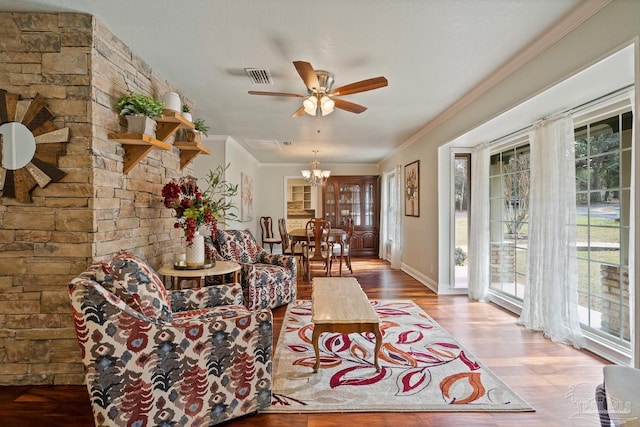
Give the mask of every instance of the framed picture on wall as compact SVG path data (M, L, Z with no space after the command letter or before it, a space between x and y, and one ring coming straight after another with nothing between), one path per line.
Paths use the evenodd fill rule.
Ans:
M408 164L405 167L404 174L405 186L404 184L405 204L405 216L419 217L419 181L420 183L419 174L419 160Z
M247 222L252 221L253 217L253 178L247 174L241 171L241 222Z

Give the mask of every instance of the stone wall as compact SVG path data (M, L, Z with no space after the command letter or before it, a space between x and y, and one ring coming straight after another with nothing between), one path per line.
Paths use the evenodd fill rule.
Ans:
M148 261L153 268L158 267L164 262L170 262L180 243L180 231L173 228L172 211L163 207L161 193L162 186L169 180L179 177L190 170L180 171L179 151L152 150L146 158L126 175L122 174L124 149L120 144L107 138L109 132L126 130L126 122L112 107L122 95L135 91L161 99L166 91L177 91L138 57L103 25L98 21L94 22L94 47L91 58L92 80L93 156L93 191L92 207L95 229L94 256L98 258L109 257L120 249L131 249ZM167 141L173 143L173 137Z
M59 157L58 167L68 174L62 180L32 191L33 204L22 204L6 196L0 200L0 384L78 384L83 382L80 356L71 319L71 313L66 284L95 260L108 258L121 249L130 249L146 259L155 268L168 261L180 242L180 232L172 227L171 211L162 207L160 191L164 182L190 172L179 170L179 151L154 151L127 175L122 174L124 150L120 144L107 138L107 132L124 131L124 123L112 107L120 96L134 90L161 98L165 91L175 89L99 22L89 15L65 13L42 14L32 13L0 13L0 88L29 99L39 93L43 95L55 117L54 122L57 128L69 127L71 137L64 156Z

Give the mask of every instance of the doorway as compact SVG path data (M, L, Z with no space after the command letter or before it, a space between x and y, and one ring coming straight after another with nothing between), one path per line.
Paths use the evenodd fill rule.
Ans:
M452 198L454 205L452 210L453 216L452 220L453 224L453 251L452 255L453 275L453 288L468 288L468 255L470 202L471 200L471 153L455 153L453 161L453 179L454 183L453 188L454 193Z
M318 187L312 186L301 176L285 176L284 185L285 196L284 217L286 219L287 231L303 228L308 220L317 217L321 215L320 208L321 204L317 201L322 192L318 192Z
M390 262L392 268L397 269L401 268L402 225L401 208L401 199L402 195L401 186L401 166L399 165L393 169L383 173L381 182L380 227L380 248L379 253L381 258Z

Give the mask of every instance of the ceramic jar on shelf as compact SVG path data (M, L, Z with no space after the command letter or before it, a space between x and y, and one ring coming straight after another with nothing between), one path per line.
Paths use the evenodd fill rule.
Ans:
M178 94L174 92L166 92L163 97L164 110L168 110L173 112L180 113L182 104L180 98Z

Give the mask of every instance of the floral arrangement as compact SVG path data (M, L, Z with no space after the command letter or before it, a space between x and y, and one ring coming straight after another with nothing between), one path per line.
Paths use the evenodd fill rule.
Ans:
M228 199L237 194L238 186L230 183L222 178L224 172L229 165L223 167L219 166L214 170L209 172L206 178L208 186L203 192L199 189L196 178L190 175L168 183L163 186L162 193L164 206L175 210L176 216L175 228L183 228L188 246L192 243L195 232L206 225L214 236L217 230L218 223L225 223L225 219L233 219L238 218L234 211L238 209Z

